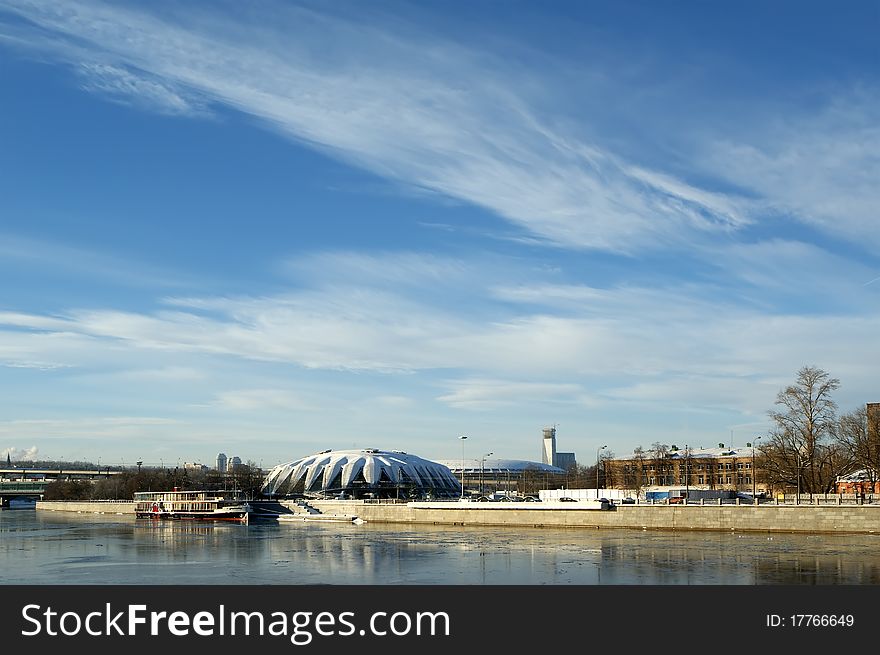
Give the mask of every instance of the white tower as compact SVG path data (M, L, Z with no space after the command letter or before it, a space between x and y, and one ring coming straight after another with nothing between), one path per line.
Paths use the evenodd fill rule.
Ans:
M556 466L556 428L555 427L548 427L543 429L543 444L542 463L547 465Z
M226 472L227 468L227 456L222 452L217 455L217 470L222 472Z

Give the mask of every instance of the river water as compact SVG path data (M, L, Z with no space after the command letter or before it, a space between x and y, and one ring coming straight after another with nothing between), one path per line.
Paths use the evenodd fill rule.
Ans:
M130 516L57 513L24 509L0 510L0 580L5 584L328 584L403 585L407 584L498 585L880 585L880 536L671 532L607 529L488 528L367 523L363 525L259 522L241 524L137 520Z

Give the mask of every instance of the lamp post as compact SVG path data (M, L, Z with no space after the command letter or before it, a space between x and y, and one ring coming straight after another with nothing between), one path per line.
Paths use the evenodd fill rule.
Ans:
M752 470L753 492L753 500L756 496L756 478L755 455L755 445L763 436L759 436L754 439L751 445L752 451Z
M689 498L689 447L686 443L685 448L685 480L686 486L685 503L687 503Z
M460 500L463 500L464 494L465 483L464 450L464 443L468 438L465 434L458 437L461 441L462 448L461 469L461 489Z
M800 454L799 449L796 453L796 463L797 469L796 473L797 479L797 491L796 504L800 505L799 504L801 489L801 471Z
M484 486L483 488L484 472L484 464L487 457L493 455L493 451L484 455L481 459L480 482L480 494L482 497Z
M601 450L607 448L607 445L604 445L597 449L597 454L596 477L596 491L597 493L596 498L598 501L599 495L599 476L600 456Z

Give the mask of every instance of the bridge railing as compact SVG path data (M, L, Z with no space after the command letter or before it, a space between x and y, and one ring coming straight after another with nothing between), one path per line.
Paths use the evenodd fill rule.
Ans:
M30 491L39 492L43 492L49 483L47 482L0 482L0 492L26 492Z

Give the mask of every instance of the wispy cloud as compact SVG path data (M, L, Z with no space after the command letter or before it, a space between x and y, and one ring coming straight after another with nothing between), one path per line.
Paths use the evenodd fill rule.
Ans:
M871 244L876 247L880 242L876 228L880 203L880 160L876 155L880 146L880 89L865 87L827 90L829 99L822 109L808 113L780 112L760 124L748 123L726 138L709 139L697 156L701 166L752 194L763 213L791 218L818 228L824 232L852 242Z
M69 437L112 437L125 438L149 435L154 430L163 431L167 428L180 424L175 420L161 417L127 416L81 417L77 416L53 419L25 419L5 421L0 422L0 436L51 439L63 439Z
M412 398L408 396L394 395L384 395L373 398L372 401L386 407L397 408L408 408L413 406L414 402Z
M752 385L751 375L775 381L802 367L804 356L821 344L822 355L835 363L834 375L847 376L856 388L867 380L862 351L872 345L880 319L877 314L769 311L764 305L731 294L719 296L715 285L598 288L542 282L512 287L482 286L478 274L460 301L470 307L505 300L507 309L488 312L454 312L435 303L430 276L416 289L364 274L359 285L324 284L313 278L307 288L266 297L172 299L175 311L139 312L76 309L55 317L18 313L0 314L0 321L19 329L0 333L0 353L26 353L26 361L50 361L82 366L117 358L125 371L136 361L149 372L185 374L190 368L179 363L182 355L290 365L315 370L440 374L452 385L440 401L458 406L475 406L521 395L564 398L577 403L589 396L603 397L601 391L628 388L642 394L665 375L692 385L701 399L714 387L704 381L723 377L735 385ZM235 392L215 390L217 406L246 409L265 403L279 408L311 406L311 402L278 386L256 386ZM829 276L829 290L853 273L845 268ZM445 270L446 264L432 259L428 270ZM615 391L610 397L624 399L626 394Z
M91 77L90 89L137 97L164 110L193 108L192 98L204 98L256 117L297 141L308 144L390 179L487 208L543 241L567 247L587 247L621 251L688 238L691 231L733 230L750 222L743 199L711 193L668 175L645 169L559 128L553 117L538 116L524 88L540 89L536 79L523 84L522 72L508 69L501 59L432 37L399 22L393 33L300 9L278 9L279 26L255 25L242 15L221 20L166 12L161 19L143 12L95 3L10 2L8 8L40 28L33 38L33 47L52 50ZM322 46L328 39L346 46L331 54Z
M778 385L762 376L751 377L700 375L673 375L660 379L652 379L605 390L603 394L606 399L622 400L644 407L651 404L669 411L680 411L684 409L692 411L709 411L718 409L741 412L745 415L754 412L754 408L766 408L767 399L773 397L778 389Z
M437 397L440 401L456 408L469 409L493 409L526 403L554 404L556 403L589 405L595 402L578 384L527 382L494 379L469 378L447 382L452 391Z
M128 370L115 374L118 379L139 382L192 382L204 380L207 376L204 372L192 367L170 365L159 368L147 368Z
M311 405L298 394L285 389L246 389L227 391L217 394L212 406L235 411L274 410L289 411L299 411L312 409Z
M99 280L102 284L175 289L194 285L198 282L193 275L179 270L171 270L154 265L137 257L107 253L97 249L59 242L55 240L29 237L0 232L0 266L15 266L15 270L35 269L41 271L52 270L64 275L82 277Z
M98 93L122 104L133 105L142 109L168 115L195 116L205 117L210 114L203 100L196 97L192 93L186 94L181 91L141 73L111 65L96 63L81 63L78 72L83 80L83 88L88 91Z
M872 294L859 282L870 275L874 268L850 254L839 254L807 242L777 239L752 243L730 244L722 248L707 248L696 256L717 271L714 278L719 286L723 285L729 294L737 294L740 303L748 303L753 307L776 312L784 311L786 307L796 307L798 311L810 314L836 312L859 313L872 302Z
M22 360L11 360L7 361L0 361L0 366L11 368L31 369L48 371L66 367L66 365L57 363Z
M322 285L329 286L336 284L350 285L355 280L359 285L404 287L443 286L458 286L474 274L474 267L463 260L423 252L401 251L371 252L337 251L307 253L286 260L282 266L282 272L294 275L297 280L319 280ZM481 275L488 269L486 262L480 262Z

